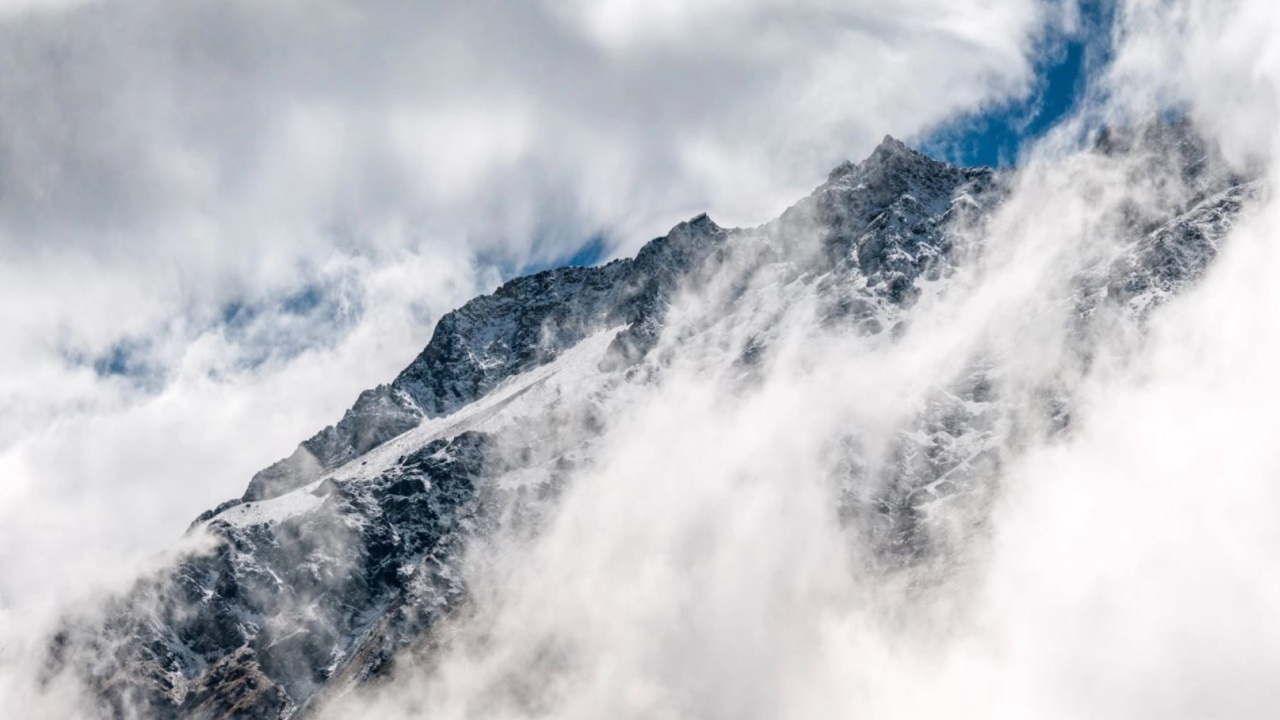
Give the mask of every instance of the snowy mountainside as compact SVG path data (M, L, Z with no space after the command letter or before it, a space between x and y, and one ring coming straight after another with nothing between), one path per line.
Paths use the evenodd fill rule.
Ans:
M624 357L653 342L664 309L685 269L697 263L725 233L703 214L646 245L634 259L619 260L598 268L566 267L512 280L493 293L476 299L441 318L426 349L390 384L364 392L341 420L300 445L294 454L254 476L243 500L261 499L288 491L416 426L425 418L442 417L485 395L510 376L554 359L559 352L602 328L623 324L628 326L613 352Z
M755 228L726 229L701 214L646 245L635 257L592 268L561 268L514 280L441 318L425 350L391 383L364 392L344 417L253 478L244 496L199 516L190 533L207 536L206 547L145 578L92 616L71 616L51 645L48 675L70 673L84 681L105 717L307 718L343 693L386 676L403 653L430 654L434 630L471 600L463 560L470 545L495 533L536 535L564 487L593 462L595 447L633 403L677 369L747 394L789 352L830 340L852 353L891 353L903 343L928 343L929 312L959 297L987 252L981 229L999 213L1016 179L1013 172L948 166L887 138L864 162L835 167L825 183L775 220ZM1177 202L1126 209L1107 217L1124 238L1065 270L1059 321L1065 328L1064 364L1048 375L1022 376L1006 365L999 348L978 346L946 365L946 374L921 379L919 394L901 404L896 432L888 437L869 436L853 423L830 441L840 517L880 573L943 567L960 550L966 533L982 525L1008 458L1027 433L1065 433L1072 413L1070 373L1087 373L1099 346L1098 324L1124 324L1139 330L1147 315L1206 271L1222 237L1259 187L1224 171L1184 126L1158 124L1138 132L1106 134L1096 152L1173 163Z

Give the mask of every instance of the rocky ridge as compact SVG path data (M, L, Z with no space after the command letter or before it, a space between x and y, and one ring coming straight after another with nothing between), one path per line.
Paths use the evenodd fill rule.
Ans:
M961 168L937 162L888 137L863 163L839 165L818 189L770 223L750 229L723 229L702 214L645 245L636 257L589 268L563 268L516 279L441 318L428 345L392 383L364 392L339 422L302 443L294 454L254 476L244 496L201 515L190 532L208 535L210 550L185 555L172 567L149 576L92 618L71 619L52 643L48 673L73 672L90 687L104 717L293 718L309 716L337 693L384 676L400 653L428 642L434 626L467 603L468 590L458 563L467 544L499 527L537 527L538 508L553 499L609 423L600 400L624 385L658 381L682 334L709 334L728 318L752 330L725 343L732 363L747 376L767 358L790 291L815 297L823 329L891 344L910 330L911 313L924 294L937 292L981 254L969 231L992 217L1010 193L1011 174L987 168ZM937 378L937 389L872 464L857 431L841 439L842 516L887 572L927 564L952 542L937 516L958 506L966 523L982 523L1010 444L1025 422L1000 393L1000 357L975 355L958 377ZM1100 322L1137 322L1206 271L1224 235L1258 187L1224 171L1185 125L1160 125L1130 133L1107 133L1098 144L1099 154L1147 152L1154 162L1173 163L1181 194L1174 210L1155 217L1141 207L1121 213L1129 241L1100 255L1073 276L1070 321L1078 325L1072 352L1087 360L1093 350L1089 328ZM1045 432L1061 432L1070 425L1071 398L1047 380L1036 410ZM689 288L708 288L700 312L670 316Z

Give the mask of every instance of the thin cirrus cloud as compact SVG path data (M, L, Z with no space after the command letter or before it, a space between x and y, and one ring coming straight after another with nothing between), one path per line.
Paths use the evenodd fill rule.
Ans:
M390 379L424 345L435 318L518 269L571 259L589 237L601 256L627 254L675 221L705 210L727 225L763 222L812 187L840 159L861 157L886 133L918 139L946 121L1032 93L1038 56L1056 34L1075 32L1074 4L1033 0L779 3L501 2L231 2L102 2L5 5L0 19L0 232L0 478L0 611L25 622L32 610L167 544L201 510L241 492L249 476L337 417L360 390Z

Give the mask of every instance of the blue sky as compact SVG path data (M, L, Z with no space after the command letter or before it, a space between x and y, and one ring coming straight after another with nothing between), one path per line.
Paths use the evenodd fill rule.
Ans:
M1005 167L1015 165L1020 151L1026 144L1040 137L1072 111L1085 90L1090 70L1105 65L1114 4L1109 0L1082 0L1080 31L1073 37L1051 39L1036 65L1037 79L1033 92L1022 100L989 108L978 114L964 117L942 128L920 144L920 149L930 155L961 165L983 165Z

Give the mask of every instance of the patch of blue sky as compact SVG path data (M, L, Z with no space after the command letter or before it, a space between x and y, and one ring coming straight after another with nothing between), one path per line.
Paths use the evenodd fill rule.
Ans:
M155 356L155 349L151 339L139 337L124 337L113 343L103 351L96 353L72 347L64 347L60 349L61 356L68 365L92 370L98 378L107 381L122 382L141 391L152 392L162 388L167 378L165 369Z
M1074 111L1087 90L1094 73L1105 65L1109 54L1115 7L1114 0L1083 0L1079 3L1080 21L1077 32L1047 39L1035 65L1037 76L1032 92L1024 98L989 107L977 113L962 117L940 128L919 144L918 149L932 156L959 165L980 165L1003 167L1016 165L1021 152Z
M241 299L225 303L199 332L218 332L234 349L230 365L210 370L211 377L226 372L251 371L269 362L286 362L311 349L334 346L358 325L363 313L357 285L339 282L309 284L279 296L253 301ZM167 379L166 360L158 350L155 340L168 331L158 330L155 337L124 337L97 354L69 348L62 353L68 364L90 368L101 378L121 380L140 390L155 391L163 387Z
M572 252L560 254L549 258L516 263L497 257L487 257L482 255L479 260L482 265L487 264L498 267L503 282L515 278L564 267L591 267L601 264L609 255L611 248L608 237L601 231L586 237ZM559 244L550 242L550 238L537 238L532 247Z
M235 370L250 370L271 361L287 361L312 348L333 346L357 325L363 314L357 284L340 282L312 283L285 295L254 303L239 301L226 304L221 314L221 332L239 350Z
M562 264L577 267L590 267L601 263L607 256L609 249L606 238L603 234L598 233L593 236Z
M163 381L161 369L153 362L150 343L144 339L125 338L115 343L100 355L90 358L81 357L83 364L89 364L98 376L103 378L120 377L139 387L149 387Z

